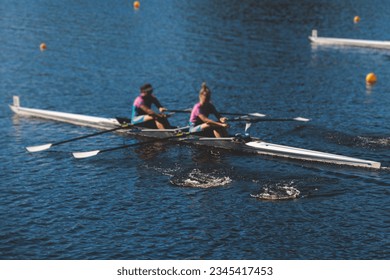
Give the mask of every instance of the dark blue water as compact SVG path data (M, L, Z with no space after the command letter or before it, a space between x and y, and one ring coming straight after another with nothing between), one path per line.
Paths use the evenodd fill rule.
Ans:
M52 1L0 0L0 88L1 92L0 137L0 259L390 259L390 173L388 169L375 171L326 165L316 165L161 143L152 146L106 153L86 160L71 159L70 152L106 148L136 141L116 134L106 134L53 148L47 152L28 154L23 147L57 141L95 132L90 129L40 120L15 117L8 108L13 95L19 95L23 106L109 117L130 115L131 102L136 96L140 85L151 82L162 104L171 109L184 109L196 102L199 85L205 80L212 90L214 102L221 111L260 112L273 117L305 117L313 119L310 123L261 123L251 126L251 134L276 143L330 152L378 161L390 167L390 51L311 46L307 38L315 27L321 36L388 40L390 1L201 1L158 0L141 1L141 8L135 12L130 1ZM266 189L276 191L284 188L297 190L301 193L295 200L266 201L255 198ZM374 71L379 79L377 84L367 89L365 75ZM178 125L186 124L188 116L176 114L170 121ZM244 125L234 124L231 132L243 132ZM363 18L359 24L352 23L355 14ZM39 44L46 42L47 50L41 53Z

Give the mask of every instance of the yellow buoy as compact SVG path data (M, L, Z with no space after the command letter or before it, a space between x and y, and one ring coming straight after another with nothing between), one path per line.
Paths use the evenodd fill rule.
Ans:
M47 47L45 43L41 43L40 45L40 49L41 51L45 51Z
M367 74L366 79L366 83L370 85L374 84L375 82L376 84L377 78L375 74L371 72L372 73Z
M133 7L136 9L138 9L140 6L140 2L138 1L136 1L133 3Z
M358 23L360 21L360 17L359 16L355 16L354 19L354 23Z

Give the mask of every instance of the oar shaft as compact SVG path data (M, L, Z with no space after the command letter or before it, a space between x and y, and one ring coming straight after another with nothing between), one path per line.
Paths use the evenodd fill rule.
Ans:
M304 118L298 117L296 118L262 118L252 120L249 122L254 122L273 121L281 122L286 121L294 121L307 122L311 120Z
M266 115L259 113L234 113L224 112L220 112L218 113L222 115L235 116L248 116L261 117L265 117ZM177 113L191 113L192 109L186 109L182 110L169 110L169 111Z
M108 130L101 131L91 134L81 136L74 138L56 142L52 143L45 144L43 145L26 147L27 151L32 152L38 152L50 149L53 146L75 141L95 136L115 131L132 127L133 125L126 123L122 123L122 125Z
M169 109L168 111L176 113L191 113L191 109L176 110L173 110Z
M160 139L155 139L147 141L134 143L120 146L109 148L102 150L99 151L99 153L107 152L127 148L138 146L146 144L150 144L161 141L168 139L168 138L158 138ZM172 136L172 139L173 138L177 138L177 136Z
M137 146L145 145L146 144L150 144L158 142L176 138L180 138L194 133L188 132L181 132L171 136L154 139L147 141L129 144L110 148L105 149L101 150L97 150L88 152L75 152L71 154L76 158L84 158L94 156L101 153L123 149L132 147Z
M101 152L105 152L112 151L120 149L132 147L139 146L147 144L157 143L158 142L176 138L180 138L191 134L190 132L186 132L184 133L179 133L175 135L161 138L154 139L146 141L129 144L111 148L106 149L99 151Z
M299 118L238 118L228 119L229 122L242 121L254 123L259 122L271 122L275 121L279 122L288 121L298 121L305 122L309 121L309 119L303 118L297 117Z
M52 142L52 146L58 145L66 143L83 139L95 136L99 136L98 135L107 133L112 132L117 130L127 128L125 127L118 127L111 129L102 131L95 133L82 136L74 138L61 141L53 143Z
M226 115L235 116L246 116L250 114L240 113L236 113L222 112L218 112L222 115Z

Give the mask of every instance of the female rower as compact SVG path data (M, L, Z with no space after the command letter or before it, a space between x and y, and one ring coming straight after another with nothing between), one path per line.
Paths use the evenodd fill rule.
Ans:
M211 102L211 92L206 85L206 83L202 83L201 89L199 93L199 103L195 104L192 110L190 118L190 133L200 132L201 135L206 136L224 137L228 136L227 129L229 126L227 123L227 118L221 116ZM219 121L214 121L209 118L209 114L214 114Z
M157 98L153 94L153 89L151 84L146 84L140 87L140 94L134 101L132 109L132 114L131 123L137 125L144 127L151 128L165 129L170 127L167 117L163 112L168 110L162 106ZM158 108L160 113L156 113L151 109L152 103Z

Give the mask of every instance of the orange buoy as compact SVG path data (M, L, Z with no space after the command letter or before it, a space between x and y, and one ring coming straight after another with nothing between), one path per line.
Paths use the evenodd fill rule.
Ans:
M40 49L41 51L45 51L47 47L45 43L41 43L40 45Z
M359 16L355 16L354 19L354 23L358 23L360 21L360 17Z
M136 9L138 9L140 6L140 2L138 1L136 1L133 3L133 7Z
M372 73L367 74L366 79L366 83L370 85L374 84L375 82L376 84L377 78L375 74L371 72Z

